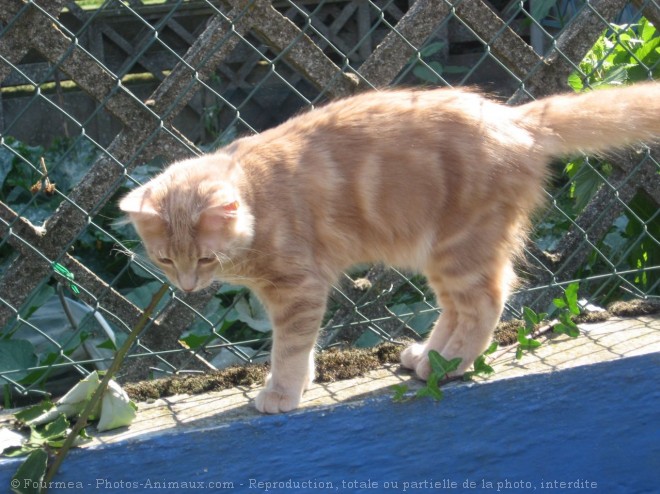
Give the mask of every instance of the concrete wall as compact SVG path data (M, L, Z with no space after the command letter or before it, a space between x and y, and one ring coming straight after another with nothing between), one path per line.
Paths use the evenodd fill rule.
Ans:
M412 492L549 492L658 493L660 465L660 395L657 384L660 377L660 355L655 353L549 373L448 388L441 404L427 399L395 404L389 396L327 408L308 409L294 414L258 417L185 433L163 435L71 452L56 480L71 483L71 489L54 489L50 492L153 492L152 487L170 487L169 492ZM7 486L17 463L4 460L0 461L0 485Z

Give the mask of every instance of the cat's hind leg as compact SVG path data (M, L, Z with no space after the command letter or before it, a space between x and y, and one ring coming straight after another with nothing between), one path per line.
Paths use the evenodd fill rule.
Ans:
M420 379L426 380L431 372L428 356L429 351L435 350L446 359L460 358L461 362L457 370L450 375L462 375L489 345L496 325L501 315L508 292L509 282L512 277L511 265L508 261L478 273L473 273L462 280L458 280L445 277L439 282L438 271L428 277L438 296L438 300L443 310L431 334L425 342L414 344L402 352L401 362L404 367L414 370Z
M421 379L426 380L430 372L430 365L427 356L429 349L443 349L451 337L454 330L458 325L458 314L452 298L448 295L439 282L429 278L429 282L435 292L442 311L427 342L413 344L404 350L401 354L401 364L408 369L414 370Z

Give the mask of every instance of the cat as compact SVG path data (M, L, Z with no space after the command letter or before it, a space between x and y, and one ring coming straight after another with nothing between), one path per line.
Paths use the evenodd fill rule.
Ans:
M578 151L596 153L660 136L660 84L646 83L624 88L594 91L579 95L558 95L515 107L503 105L469 89L395 90L373 91L326 104L260 134L239 139L216 152L172 164L159 175L121 199L120 208L133 223L151 259L179 289L189 292L206 288L217 280L244 284L260 297L274 325L270 373L254 404L260 412L275 413L295 410L314 376L314 347L331 286L343 270L359 262L383 262L424 273L443 310L426 342L414 344L402 352L401 363L425 380L430 374L428 351L435 350L448 359L463 359L454 374L461 375L488 346L514 279L512 262L524 239L530 213L542 203L550 160Z

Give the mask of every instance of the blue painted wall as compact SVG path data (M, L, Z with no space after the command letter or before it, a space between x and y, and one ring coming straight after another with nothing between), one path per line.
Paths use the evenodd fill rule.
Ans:
M64 463L57 481L73 483L71 489L53 489L49 492L231 492L235 493L286 492L346 492L367 493L392 492L540 492L660 493L660 355L654 354L547 374L448 389L441 404L426 399L395 405L387 396L362 403L280 416L265 416L208 430L165 436L95 449L73 451ZM8 486L17 463L0 462L0 486Z

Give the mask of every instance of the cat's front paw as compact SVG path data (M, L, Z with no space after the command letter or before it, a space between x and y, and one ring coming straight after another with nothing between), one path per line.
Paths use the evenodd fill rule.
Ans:
M268 386L260 391L255 400L255 407L261 412L271 414L286 412L296 409L301 401L301 393L291 394L272 389L271 390Z
M429 349L427 349L426 345L421 343L415 343L402 351L400 358L402 366L414 371L419 379L426 381L431 372L431 369L428 357L428 353Z

